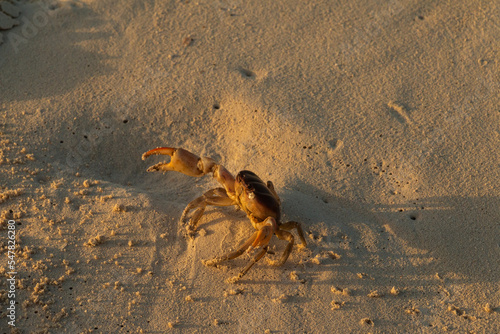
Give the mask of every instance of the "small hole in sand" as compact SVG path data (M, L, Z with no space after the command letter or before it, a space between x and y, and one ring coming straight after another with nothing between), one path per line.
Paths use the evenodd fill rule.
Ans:
M126 119L124 120L123 121L124 124L128 123L128 120Z
M213 105L213 108L216 109L220 109L220 105L216 103L216 104Z
M249 70L242 68L239 69L239 70L242 75L249 78L255 76L255 74Z
M414 215L410 215L410 219L412 220L416 220L418 218Z

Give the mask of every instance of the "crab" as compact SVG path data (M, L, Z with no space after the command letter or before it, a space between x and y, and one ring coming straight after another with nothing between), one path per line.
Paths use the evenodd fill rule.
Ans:
M229 282L234 283L243 277L255 263L259 261L268 251L268 246L273 234L279 239L289 241L280 259L274 263L279 266L286 262L294 245L294 235L289 231L295 229L304 248L307 244L301 225L295 221L281 222L281 201L271 181L266 183L253 172L246 170L240 171L235 177L223 166L216 163L213 159L206 157L200 157L182 148L159 147L148 151L141 156L143 160L152 155L167 155L171 157L169 162L162 162L149 167L147 172L160 171L174 171L195 177L200 177L210 173L223 186L212 189L190 202L183 211L181 218L181 223L186 224L187 217L190 216L187 226L190 236L194 235L198 223L208 205L217 206L228 206L235 205L244 211L255 229L256 230L251 237L234 251L228 253L210 260L202 261L206 266L216 266L222 262L236 258L246 252L249 256L256 251L257 252L246 266L237 276L230 278Z

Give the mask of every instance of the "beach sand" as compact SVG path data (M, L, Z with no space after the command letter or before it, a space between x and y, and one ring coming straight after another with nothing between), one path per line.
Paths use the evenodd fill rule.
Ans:
M238 0L189 1L135 1L85 0L77 1L23 2L0 4L0 182L1 247L0 274L0 333L500 333L500 83L499 78L500 8L495 1L464 0L444 2L405 0L379 1L283 1L249 2ZM254 232L244 213L232 207L209 207L194 239L185 238L179 218L188 202L219 184L212 177L194 178L176 172L148 173L146 168L165 159L153 156L142 162L141 154L158 146L182 147L198 155L212 157L235 174L245 168L274 183L282 202L283 220L301 221L308 243L307 248L295 247L283 267L272 266L287 243L273 237L269 253L235 284L225 282L249 262L247 254L214 268L201 263L236 247ZM15 231L14 267L8 267L9 231ZM15 328L9 325L7 306L15 300ZM15 269L15 296L9 295L11 270Z

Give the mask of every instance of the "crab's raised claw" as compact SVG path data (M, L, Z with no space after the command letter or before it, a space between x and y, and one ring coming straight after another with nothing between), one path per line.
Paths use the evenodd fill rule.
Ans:
M214 178L221 184L223 185L226 192L229 197L234 200L235 193L234 186L235 180L231 173L222 166L217 164L213 159L206 157L200 157L182 148L158 147L147 152L142 155L143 160L152 155L168 155L171 157L170 162L163 162L149 167L146 171L176 171L190 176L199 177L212 172Z
M142 155L142 159L144 160L151 155L168 155L171 157L170 162L162 162L149 167L146 171L176 171L191 176L200 177L213 170L215 163L211 158L201 158L190 152L181 148L162 147L158 147L147 152Z

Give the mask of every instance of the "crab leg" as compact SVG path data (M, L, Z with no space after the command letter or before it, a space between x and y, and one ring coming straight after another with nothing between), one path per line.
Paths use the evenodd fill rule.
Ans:
M286 240L289 242L288 243L285 249L281 258L275 265L280 266L284 264L288 258L290 254L294 244L294 236L290 232L282 230L279 230L276 234L277 237L282 240Z
M249 269L267 253L268 248L268 244L272 236L277 230L277 224L275 219L269 216L263 223L265 224L257 231L237 250L215 259L203 261L204 264L208 266L214 266L224 261L230 260L242 255L246 251L249 255L254 248L263 247L252 259L248 265L236 276L233 277L228 280L231 284L237 281L247 273Z
M230 283L234 283L236 282L244 276L253 265L257 262L267 253L268 248L267 244L260 252L256 254L254 258L251 261L238 275L228 279L229 284Z
M189 221L188 225L186 226L188 235L193 236L196 229L197 224L200 219L205 211L207 205L222 206L227 206L231 205L236 204L233 200L228 197L226 192L224 188L216 188L206 192L206 193L190 202L184 210L180 219L181 222L186 223L186 219L189 214L191 210L194 210Z
M239 247L236 251L228 253L219 257L215 258L211 260L205 260L204 259L203 264L207 266L215 266L220 263L224 261L230 260L240 256L241 255L253 244L257 236L258 232L257 230L246 242Z
M256 238L250 247L248 248L247 253L250 254L253 249L263 246L267 246L273 235L273 233L277 233L278 229L277 223L275 219L269 216L263 223L263 225L257 232Z
M288 231L294 228L296 229L302 244L305 247L307 247L307 243L304 236L304 232L303 231L300 223L295 221L287 221L289 222L280 225L280 230L284 230Z
M168 155L171 157L170 162L162 162L149 167L146 171L176 171L185 174L189 176L200 177L208 173L212 173L219 183L223 185L228 195L231 199L235 199L234 184L235 180L231 173L222 166L216 163L213 159L206 157L200 157L182 148L163 147L159 147L146 152L142 156L143 160L152 155Z

